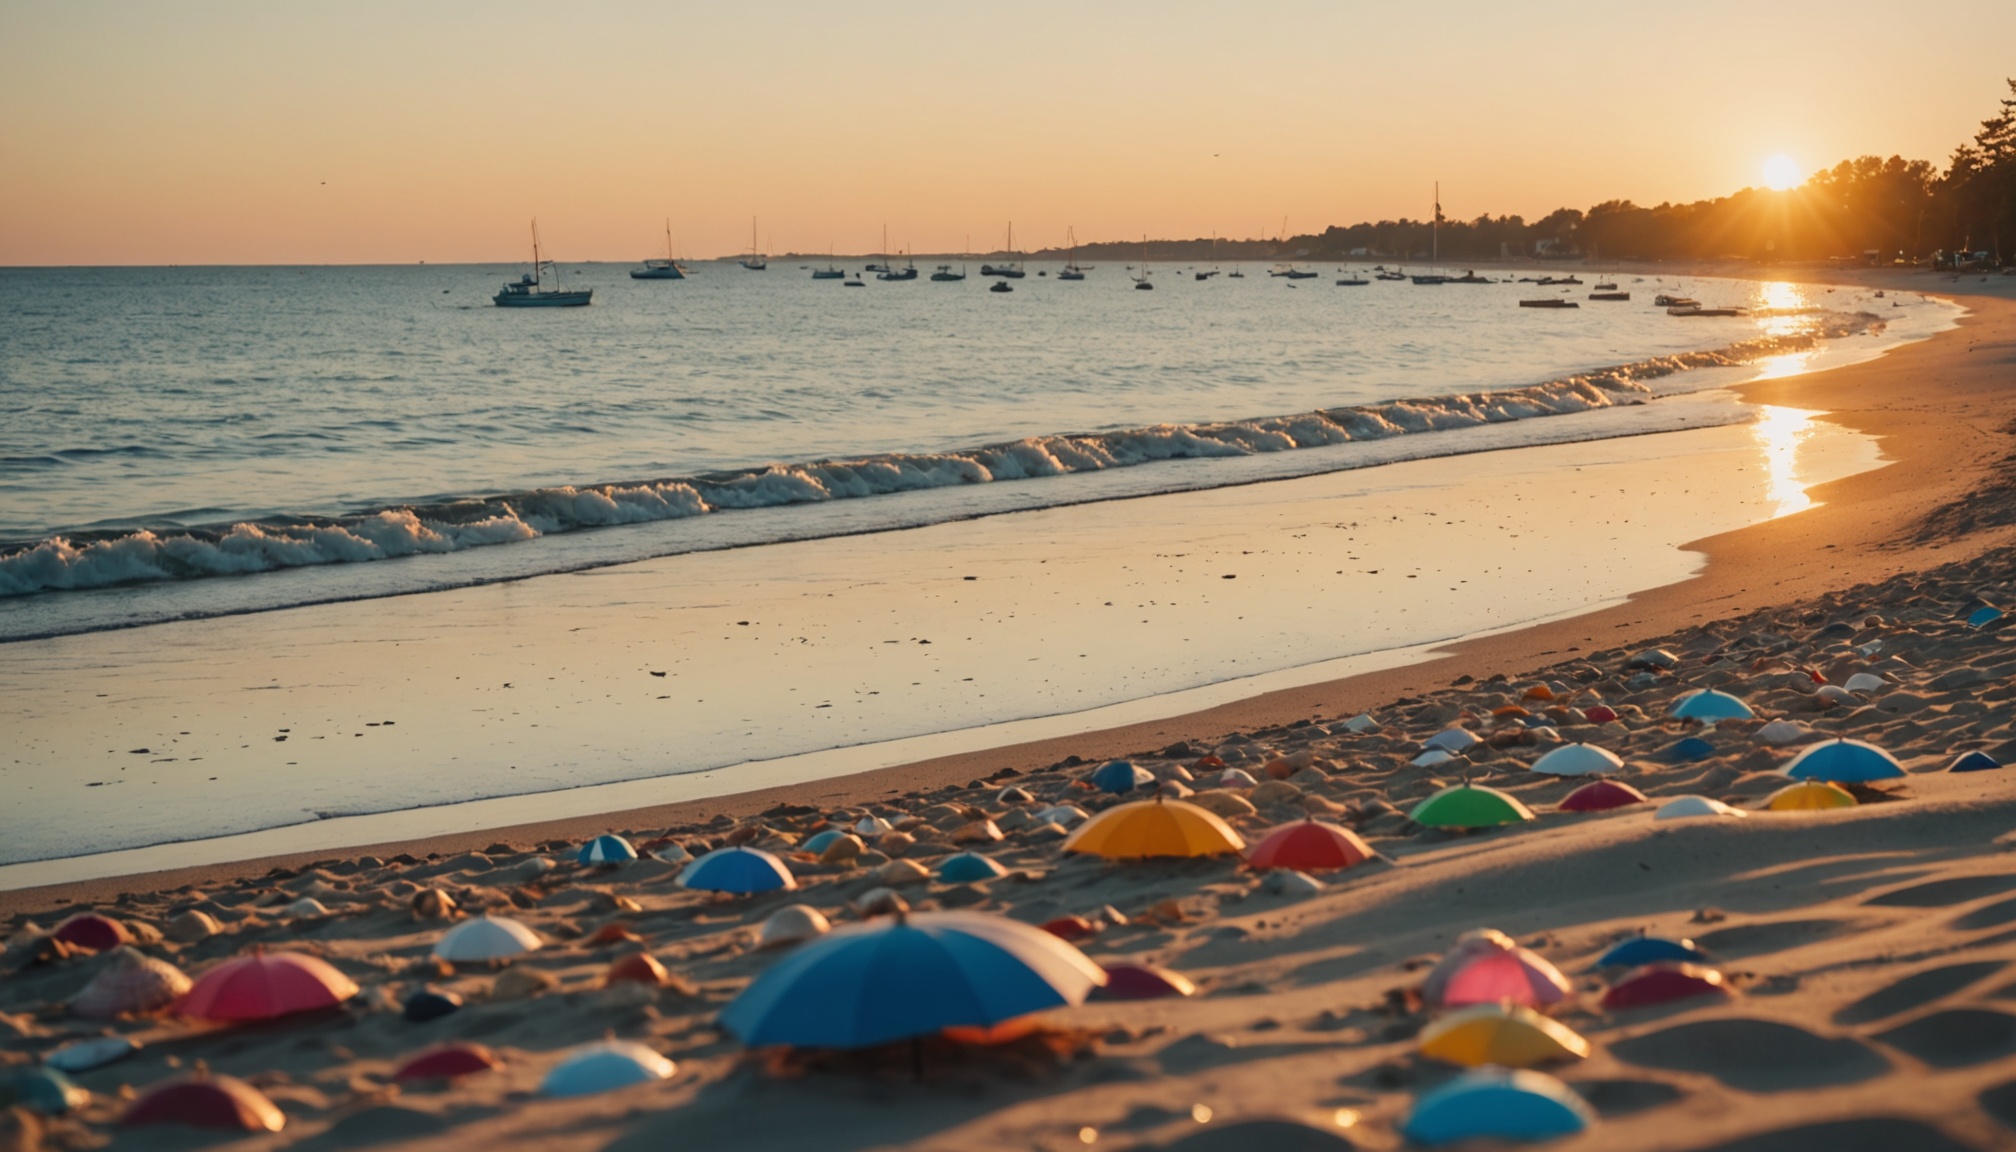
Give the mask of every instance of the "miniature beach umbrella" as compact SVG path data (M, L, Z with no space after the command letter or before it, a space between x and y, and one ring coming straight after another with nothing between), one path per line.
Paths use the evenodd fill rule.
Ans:
M1456 760L1454 753L1438 748L1431 748L1424 751L1409 761L1410 765L1417 767L1431 767Z
M1905 775L1903 768L1889 753L1871 744L1844 737L1807 746L1785 769L1785 774L1793 778L1858 783L1901 777Z
M1421 991L1428 1004L1446 1007L1505 1002L1535 1007L1557 1002L1570 995L1570 985L1554 965L1495 929L1486 928L1464 933L1446 956L1428 973Z
M938 1033L953 1027L990 1028L1008 1019L1055 1007L1080 1004L1093 988L1107 983L1107 974L1072 945L1040 929L1002 917L963 912L907 914L844 926L806 945L758 977L719 1016L720 1024L750 1046L780 1044L804 1047L858 1048Z
M1959 755L1949 766L1948 771L1962 773L1998 769L2003 766L1995 759L1982 751L1969 751Z
M607 1040L574 1047L542 1079L540 1091L547 1096L568 1097L588 1095L670 1077L677 1069L673 1062L644 1045L628 1041Z
M220 1075L200 1075L193 1078L174 1081L151 1089L126 1112L121 1123L130 1126L170 1123L205 1128L251 1131L279 1131L285 1126L285 1115L264 1094L236 1077Z
M1687 763L1701 760L1713 755L1715 751L1714 745L1696 736L1689 736L1676 741L1666 749L1666 758L1673 763Z
M1594 1113L1582 1099L1555 1078L1529 1070L1488 1068L1471 1071L1419 1097L1401 1128L1407 1139L1430 1146L1475 1138L1522 1140L1545 1140L1584 1131L1594 1120Z
M82 913L67 918L51 933L55 939L96 952L103 952L132 942L132 937L123 924L113 918L95 913Z
M1247 852L1247 864L1256 869L1288 868L1303 871L1324 871L1344 869L1364 862L1375 855L1369 845L1352 830L1331 823L1311 819L1289 823L1273 829Z
M1196 991L1196 985L1186 977L1170 969L1146 964L1117 962L1102 966L1108 978L1104 986L1093 990L1092 998L1103 1000L1136 1000L1192 996Z
M1733 695L1712 689L1705 689L1680 698L1670 713L1676 718L1696 720L1711 724L1719 721L1754 718L1754 713L1744 701Z
M46 1115L61 1115L90 1102L90 1093L76 1084L62 1071L53 1067L31 1067L15 1069L11 1075L0 1077L0 1099Z
M452 1079L499 1068L502 1064L486 1046L468 1042L451 1042L424 1051L399 1066L392 1075L395 1081Z
M69 1042L48 1053L43 1059L46 1065L67 1073L88 1071L115 1062L141 1050L143 1045L127 1036L97 1036Z
M175 1006L176 1014L193 1018L224 1021L249 1021L270 1019L290 1014L334 1008L358 993L358 985L322 959L297 952L261 952L226 960L205 972Z
M744 846L731 846L708 852L685 867L678 876L679 885L688 889L739 894L795 889L798 883L783 862L769 852Z
M1747 817L1748 813L1717 800L1697 795L1687 795L1665 802L1656 812L1653 819L1661 821L1702 817Z
M1558 806L1559 810L1580 812L1608 810L1646 802L1648 798L1636 788L1623 782L1608 780L1596 780L1580 786L1566 796Z
M975 852L963 852L946 857L938 866L938 877L942 882L958 884L983 882L1007 875L1008 870L992 858Z
M1601 1002L1605 1010L1619 1010L1661 1004L1683 999L1705 996L1727 997L1733 994L1720 972L1712 967L1693 963L1664 961L1651 964L1627 974L1606 992Z
M1623 761L1612 752L1597 746L1584 743L1570 743L1555 748L1540 757L1531 767L1532 772L1562 776L1578 776L1600 774L1622 770Z
M1459 726L1452 726L1423 741L1423 749L1437 749L1453 753L1464 751L1478 743L1479 739L1475 734Z
M891 831L894 827L889 821L881 817L873 815L864 815L854 826L854 833L863 836L874 836Z
M1526 1007L1511 1003L1479 1004L1444 1016L1425 1027L1419 1037L1420 1052L1433 1058L1466 1067L1490 1065L1519 1068L1586 1057L1591 1049L1587 1040L1569 1028Z
M1090 782L1101 791L1116 794L1124 794L1138 787L1146 787L1154 785L1157 779L1152 773L1125 760L1113 760L1091 773Z
M1697 949L1691 940L1641 936L1620 943L1604 953L1595 963L1600 968L1633 968L1661 962L1707 963L1708 957Z
M637 852L625 838L612 834L605 834L596 837L583 844L576 854L577 862L586 865L613 864L637 859Z
M1970 626L1976 628L1983 628L2001 619L2004 613L1998 608L1991 606L1983 606L1976 609L1967 616L1966 623Z
M1818 780L1808 780L1790 785L1775 792L1767 799L1766 808L1773 811L1815 810L1852 807L1857 805L1857 800L1852 794L1833 784Z
M1465 829L1493 827L1536 819L1534 813L1518 800L1506 793L1489 787L1464 784L1444 788L1420 802L1408 815L1411 820L1423 826Z
M823 853L831 844L847 833L843 829L835 828L828 828L813 835L804 841L799 847L803 851L815 854Z
M539 948L543 942L535 932L515 919L487 915L465 921L446 931L433 949L433 957L453 963L480 963L508 959Z
M461 996L452 992L424 988L409 996L402 1004L402 1018L411 1023L424 1023L450 1015L460 1010L464 1003Z
M1584 710L1584 716L1591 724L1601 724L1610 722L1618 719L1618 713L1608 705L1602 704L1596 704Z
M1245 846L1243 839L1219 816L1193 803L1159 799L1118 804L1088 820L1063 842L1062 850L1114 859L1209 856L1240 852Z
M1258 782L1256 777L1242 769L1236 768L1226 768L1217 775L1216 782L1220 787L1233 788L1243 787L1248 788L1256 786Z

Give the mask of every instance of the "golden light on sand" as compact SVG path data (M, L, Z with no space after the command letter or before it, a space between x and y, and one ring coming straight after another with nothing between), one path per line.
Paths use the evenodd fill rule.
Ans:
M1760 407L1759 417L1751 427L1764 455L1766 475L1766 500L1773 505L1771 515L1774 519L1805 510L1814 504L1800 475L1799 454L1802 444L1813 430L1812 412L1794 408L1766 405Z
M1803 182L1803 176L1797 163L1789 156L1783 153L1774 155L1765 161L1763 168L1763 180L1766 186L1774 190L1782 191L1791 189Z

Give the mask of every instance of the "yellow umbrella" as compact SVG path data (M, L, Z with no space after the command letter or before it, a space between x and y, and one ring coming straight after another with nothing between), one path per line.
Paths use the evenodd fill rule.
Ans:
M1772 794L1767 803L1767 809L1777 811L1829 809L1856 806L1858 802L1852 794L1832 783L1816 780L1807 780L1786 787Z
M1420 1050L1424 1055L1456 1065L1475 1067L1489 1064L1522 1069L1550 1062L1585 1058L1591 1049L1589 1043L1573 1030L1524 1006L1500 1003L1478 1005L1447 1015L1427 1026L1420 1034Z
M1246 845L1238 833L1220 817L1199 806L1181 801L1156 799L1121 804L1100 813L1079 827L1063 844L1064 851L1097 855L1111 859L1159 857L1199 857L1241 852Z

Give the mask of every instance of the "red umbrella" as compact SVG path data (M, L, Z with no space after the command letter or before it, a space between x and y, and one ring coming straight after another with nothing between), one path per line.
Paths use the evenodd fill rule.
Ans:
M1128 963L1101 965L1109 978L1104 988L1095 989L1093 994L1096 999L1136 1000L1192 996L1196 991L1195 985L1180 973L1152 965Z
M1097 933L1099 927L1084 917L1073 915L1068 915L1046 922L1040 926L1043 930L1063 940L1073 941L1089 937Z
M171 1082L152 1089L129 1109L121 1121L126 1125L173 1123L199 1127L260 1131L280 1131L286 1117L263 1093L235 1077L200 1075L194 1078Z
M1563 811L1602 811L1645 802L1647 798L1643 793L1628 784L1611 780L1596 780L1578 787L1560 802L1559 809Z
M1584 714L1586 719L1593 723L1602 724L1618 719L1618 714L1607 705L1597 704L1585 710Z
M394 1080L418 1080L449 1079L499 1068L503 1065L488 1048L480 1044L457 1042L430 1049L410 1059L395 1071Z
M120 921L95 913L85 913L69 917L53 931L54 938L69 944L99 952L106 951L132 942L131 935Z
M1362 863L1373 856L1373 851L1355 832L1335 824L1310 819L1284 825L1270 832L1248 852L1248 865L1257 869L1285 868L1306 871L1338 870Z
M223 962L202 975L174 1008L178 1015L204 1019L232 1021L262 1020L290 1014L336 1007L359 992L356 984L322 959L296 952L256 953Z
M1713 995L1727 998L1733 994L1719 971L1713 968L1684 962L1665 962L1644 966L1629 973L1606 992L1601 1004L1607 1011L1661 1004L1691 997Z

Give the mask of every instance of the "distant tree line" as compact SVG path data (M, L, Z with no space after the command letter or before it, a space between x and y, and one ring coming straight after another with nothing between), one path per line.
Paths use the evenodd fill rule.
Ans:
M1612 199L1584 211L1563 207L1532 223L1516 215L1433 222L1402 219L1328 227L1322 233L1256 241L1155 241L1146 246L1153 259L1209 260L1372 257L1408 261L1424 260L1436 246L1444 262L1549 256L1626 260L1737 258L1756 261L1862 258L1921 260L1935 253L1987 253L1991 262L2007 262L2016 251L2016 78L2008 81L2011 94L1968 143L1957 148L1943 173L1929 161L1869 156L1846 160L1787 191L1749 188L1719 199L1647 207ZM1141 244L1101 243L1079 248L1081 261L1138 258Z

